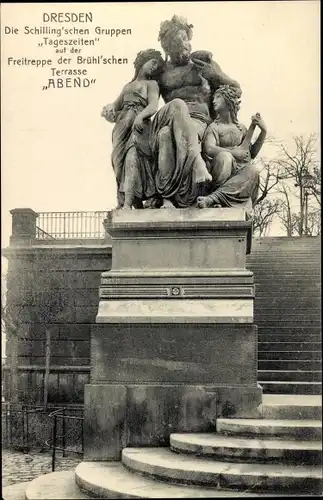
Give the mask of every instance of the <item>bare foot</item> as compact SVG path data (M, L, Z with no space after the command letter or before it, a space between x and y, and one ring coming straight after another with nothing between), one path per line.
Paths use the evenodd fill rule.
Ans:
M133 208L131 207L133 206L124 204L121 208L121 210L130 210Z
M195 183L203 183L212 181L212 177L207 168L205 163L200 155L199 154L194 165Z
M200 208L208 208L212 206L213 202L213 200L207 196L201 196L197 198L197 206Z
M164 209L171 208L175 208L171 201L168 199L163 199L163 205L159 208Z

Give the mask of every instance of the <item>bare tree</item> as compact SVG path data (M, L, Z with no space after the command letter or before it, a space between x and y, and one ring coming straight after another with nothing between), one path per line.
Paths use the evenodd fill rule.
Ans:
M258 197L254 208L253 223L254 234L259 237L265 236L274 220L278 215L281 209L281 201L277 195L279 184L284 177L284 169L273 160L261 158L257 161L259 168L259 175L260 179ZM268 138L269 142L274 143L278 142L272 138Z
M298 221L295 213L293 212L291 200L290 199L291 195L290 191L290 187L283 184L280 187L280 192L282 195L281 208L278 216L283 226L286 231L286 235L289 237L293 236L296 233Z
M313 195L318 205L321 207L321 169L319 166L315 166L313 169L312 173L313 179L312 183L310 187L310 194Z
M253 225L254 235L260 237L266 236L271 225L274 220L279 214L281 210L282 201L277 198L272 199L264 198L260 203L256 204L254 208L253 221Z
M292 231L291 222L294 218L293 225L296 220L298 225L297 232L301 237L304 234L307 221L306 216L308 197L312 194L320 204L320 171L317 159L317 135L312 133L309 137L297 136L293 138L294 143L293 147L294 151L292 152L283 144L280 145L280 153L275 161L283 173L283 179L293 181L295 190L294 196L298 204L298 208L296 216L292 217L291 198L291 194L286 186L281 189L286 207L285 214L282 221L287 230L287 235ZM310 183L307 182L310 178ZM296 232L294 227L293 232Z

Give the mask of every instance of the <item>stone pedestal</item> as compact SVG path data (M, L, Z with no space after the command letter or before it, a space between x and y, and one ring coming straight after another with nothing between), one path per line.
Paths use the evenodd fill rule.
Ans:
M29 208L18 208L10 210L10 214L12 215L12 234L10 237L10 244L30 245L35 240L36 234L36 221L39 214Z
M112 270L102 274L98 314L91 334L91 383L85 387L85 460L119 459L123 446L168 446L170 432L214 431L216 418L222 416L251 418L259 416L261 401L261 389L257 385L257 330L253 322L254 285L252 273L245 268L246 253L250 251L251 224L245 221L244 209L193 209L139 210L115 211L110 214L106 226L113 240Z

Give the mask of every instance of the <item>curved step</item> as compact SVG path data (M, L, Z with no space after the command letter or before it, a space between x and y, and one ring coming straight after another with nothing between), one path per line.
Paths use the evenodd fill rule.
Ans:
M119 462L82 462L76 467L75 474L75 479L78 486L96 497L103 498L123 499L126 498L193 498L197 497L201 498L234 497L240 496L241 492L232 491L223 489L190 485L186 485L167 483L156 479L131 472ZM244 493L249 496L260 496L255 494Z
M2 490L2 500L25 500L25 492L26 488L29 483L29 481L26 482L18 483L8 486L3 487Z
M240 488L251 488L255 491L268 489L281 490L312 491L321 492L322 478L321 468L317 466L294 466L283 464L264 464L232 463L210 460L211 459L193 457L174 453L166 448L144 448L140 449L130 448L125 448L122 453L122 461L129 468L134 471L168 481L214 486L225 488L233 487Z
M88 494L80 490L75 481L75 475L74 471L64 471L60 472L54 472L43 475L31 481L28 485L25 492L25 500L82 500L92 498Z
M322 423L318 420L291 420L287 419L283 420L273 419L232 419L218 418L216 422L217 430L218 433L229 435L259 436L284 437L290 437L295 439L310 440L320 440L322 437Z
M211 457L234 460L270 462L277 461L305 463L320 463L322 454L322 444L318 441L298 441L290 440L259 438L247 438L230 436L224 436L220 434L208 433L179 433L170 435L170 446L173 451L194 454L201 456Z

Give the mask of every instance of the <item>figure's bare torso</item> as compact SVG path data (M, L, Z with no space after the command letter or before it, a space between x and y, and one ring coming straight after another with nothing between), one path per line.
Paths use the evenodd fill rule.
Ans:
M209 117L209 108L211 92L210 86L206 79L201 76L192 62L191 62L186 65L180 66L173 66L172 64L168 64L164 72L161 76L159 82L161 94L166 104L176 98L179 98L186 102L190 111L198 112L207 117Z

